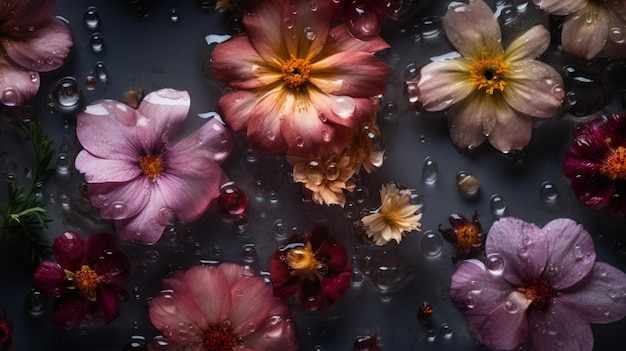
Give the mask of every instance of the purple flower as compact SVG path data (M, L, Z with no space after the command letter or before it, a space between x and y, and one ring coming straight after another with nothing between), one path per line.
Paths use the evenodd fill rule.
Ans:
M576 127L573 145L569 148L564 158L564 174L570 179L574 193L580 202L594 209L605 209L610 213L616 215L626 215L626 169L623 164L626 159L626 115L612 115L607 117L597 118L581 124Z
M115 319L118 315L118 303L127 299L127 292L116 283L128 277L130 264L126 256L117 249L114 236L103 233L97 233L90 236L85 242L79 234L72 232L67 232L55 239L52 247L52 251L57 262L47 261L41 261L34 274L33 286L48 296L57 297L52 317L52 321L70 331L75 329L89 317L94 320L101 320L107 323Z
M189 222L198 219L206 210L215 206L220 192L220 188L227 180L227 176L219 166L229 156L234 144L231 134L218 119L211 119L195 132L176 143L171 142L190 109L190 98L187 92L170 89L163 89L146 95L137 110L116 101L104 100L88 106L85 111L77 116L77 135L84 149L78 155L75 163L78 170L85 175L92 205L101 209L100 217L114 220L117 233L124 240L154 243L159 239L166 225L172 225L176 219Z
M73 43L69 28L64 22L50 14L55 2L54 0L24 0L16 1L0 0L0 30L2 53L0 57L0 102L8 106L19 106L36 95L40 87L39 72L51 71L61 66L68 54Z
M468 260L461 264L451 278L450 295L459 308L466 313L470 329L481 342L495 350L593 350L593 336L589 323L607 323L619 320L626 315L626 274L608 264L595 261L596 255L592 239L582 226L569 219L555 219L542 228L515 218L505 217L494 223L487 236L486 247L487 261Z

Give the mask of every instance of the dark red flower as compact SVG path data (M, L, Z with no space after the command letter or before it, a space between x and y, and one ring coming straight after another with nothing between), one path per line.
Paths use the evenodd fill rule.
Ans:
M6 315L6 311L3 310L0 314L0 350L6 350L10 344L12 340L12 331L13 327L12 323L8 319Z
M338 242L329 236L327 227L317 227L305 234L294 234L288 240L288 244L279 248L270 259L269 270L275 296L284 299L294 299L305 309L311 311L326 309L343 296L349 287L353 267L348 263L346 249Z
M574 193L580 202L594 209L604 209L611 214L623 216L626 212L626 115L611 115L596 118L576 126L573 145L567 151L564 160L564 175L570 179Z
M115 319L118 315L118 303L126 299L128 294L117 282L128 277L130 264L127 258L116 248L114 236L103 233L97 233L90 236L86 241L77 233L69 231L56 238L52 246L52 251L57 262L42 261L35 271L33 285L47 295L53 297L57 297L52 318L53 322L69 331L73 330L79 326L86 316L96 320L101 320L107 323Z
M452 227L444 229L441 229L441 225L439 226L439 230L444 238L453 244L455 248L452 259L455 261L462 258L468 258L475 257L484 252L485 236L478 218L478 214L476 212L471 220L467 218L462 214L459 213L450 215L448 219Z

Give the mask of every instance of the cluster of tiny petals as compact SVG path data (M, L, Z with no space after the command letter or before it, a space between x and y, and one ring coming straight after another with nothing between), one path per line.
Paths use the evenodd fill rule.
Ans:
M216 325L208 326L208 330L205 332L203 340L203 345L207 350L224 351L232 351L237 346L235 337L229 328L225 328L224 326Z
M311 242L307 242L305 246L298 246L290 249L285 256L287 265L293 270L289 274L298 276L302 279L312 280L316 278L318 267L323 264L317 260L311 246Z
M508 70L509 64L504 61L504 54L502 53L498 55L489 55L485 49L482 50L480 58L475 58L472 63L470 70L470 79L473 85L479 90L484 89L487 94L492 95L497 90L504 91L506 84L506 79L508 75Z
M150 155L141 156L138 160L139 166L144 174L154 180L163 173L164 169L163 160L161 155L154 155L148 154Z
M311 65L308 60L297 58L292 55L290 59L281 66L281 70L283 79L288 86L293 89L299 89L301 85L307 82L308 80L311 69Z
M626 147L620 146L616 148L611 150L607 155L600 170L600 172L609 178L614 180L617 179L626 179Z

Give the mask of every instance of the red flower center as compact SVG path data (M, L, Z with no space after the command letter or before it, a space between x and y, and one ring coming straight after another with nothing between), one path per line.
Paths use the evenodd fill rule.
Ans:
M626 149L622 146L620 146L615 149L611 150L606 157L600 170L602 174L614 180L617 179L626 179Z
M141 169L144 174L148 176L153 180L157 178L164 170L162 157L159 155L148 155L139 157L138 162Z
M479 237L480 231L478 227L468 222L467 224L462 224L456 228L457 234L457 245L462 248L469 248L475 245L480 243Z
M286 263L292 270L290 274L299 276L302 279L314 280L321 271L325 271L326 267L324 264L317 260L313 251L312 252L311 244L307 242L306 246L300 246L292 248L286 253Z
M204 349L208 350L221 351L231 351L237 347L236 337L229 328L217 325L211 325L205 333L203 341Z
M290 88L298 90L301 85L308 81L308 78L311 70L311 66L308 60L297 58L292 55L290 59L285 63L281 65L282 76L284 81Z
M545 310L552 302L555 292L553 288L549 284L546 280L540 278L536 278L529 283L517 288L517 291L523 294L527 300L532 301L529 308L532 308L541 311Z
M82 296L91 301L96 301L96 289L99 282L99 278L97 273L87 265L83 265L79 271L73 272L65 270L65 279L68 289L77 289Z

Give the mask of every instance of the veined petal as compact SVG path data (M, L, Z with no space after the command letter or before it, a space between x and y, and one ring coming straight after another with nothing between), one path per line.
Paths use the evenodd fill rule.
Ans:
M153 149L162 143L166 144L174 137L180 126L187 116L190 105L190 98L187 92L167 88L151 92L145 96L137 110L138 114L136 130L138 135L135 140L139 140L143 145L145 151L156 152L161 151Z
M187 295L192 298L206 319L209 325L217 325L228 318L231 307L231 290L224 276L217 267L197 266L193 266L185 273L182 290Z
M231 88L240 89L253 89L275 83L283 78L276 61L264 61L252 46L247 36L242 36L233 38L216 46L212 53L212 66L215 72L215 77ZM238 53L235 60L233 56L234 52Z
M78 327L85 316L89 314L89 304L88 300L83 299L73 294L65 294L58 298L55 304L57 307L52 314L51 318L52 322L60 326L68 331L73 331Z
M541 117L551 117L561 105L565 94L562 78L556 70L550 66L542 62L534 60L528 60L511 64L509 71L510 74L506 81L507 85L502 92L502 95L508 104L514 109L530 116Z
M495 308L486 317L477 331L480 335L481 341L491 348L499 350L513 350L525 340L528 338L529 326L526 318L525 313L531 301L526 299L520 292L512 291L507 297L504 303L494 303ZM508 303L515 305L515 314L505 308L505 304Z
M281 120L288 115L293 115L295 111L295 99L294 94L285 90L287 88L277 88L262 96L251 111L248 118L247 133L247 139L249 144L262 150L268 152L278 152L283 151L288 147L281 130Z
M5 33L10 33L17 27L19 32L28 32L28 27L37 26L48 21L51 16L50 13L54 6L56 0L24 0L15 2L3 1L0 7L0 30L5 36Z
M533 60L542 54L548 47L550 43L550 34L546 28L540 24L531 28L519 36L509 44L504 54L504 62L511 62L511 63L523 60Z
M173 218L170 210L166 207L166 203L159 191L155 191L150 187L150 194L147 200L141 199L145 204L143 208L134 216L114 221L116 232L121 239L125 241L136 241L148 244L152 244L159 240L166 225L170 224L175 218Z
M593 335L588 321L585 315L579 312L575 309L561 302L559 298L555 298L555 301L549 306L547 310L540 313L528 313L528 322L532 327L529 332L533 347L532 350L570 350L591 351L593 347Z
M96 315L102 318L105 324L110 322L116 318L119 314L118 298L114 290L104 288L100 293L95 303L96 303L95 307L91 307L96 310Z
M494 107L494 114L496 118L496 123L488 137L489 143L502 152L508 152L512 150L519 150L525 147L530 141L532 130L532 118L529 116L513 109L503 101L499 101Z
M470 0L468 4L460 4L450 7L443 18L443 26L449 40L456 49L465 57L480 57L481 53L484 49L497 52L502 51L501 34L499 25L492 11L486 3L480 0Z
M288 0L268 0L266 1L248 1L245 3L244 10L243 23L247 31L250 43L261 57L267 62L273 62L276 58L288 59L293 51L289 51L287 44L283 39L283 27L287 27L282 16L282 12Z
M81 150L77 156L75 162L75 166L78 171L85 175L85 180L89 183L124 182L126 182L136 178L143 173L135 160L134 162L127 160L99 158L93 155L86 150Z
M328 37L332 15L331 3L327 1L318 1L312 2L296 0L285 0L282 6L282 17L280 22L273 24L279 26L282 32L282 38L285 42L290 54L296 57L310 60L320 52L326 43Z
M28 34L15 39L10 38L3 38L2 45L7 54L14 62L27 69L31 69L42 72L51 71L61 66L69 53L73 43L69 27L64 22L57 18L50 16L49 20L40 24L41 25L30 33L27 28L23 28Z
M168 164L175 169L179 169L173 163L181 163L176 161L177 155L183 154L192 157L201 156L208 157L219 164L223 163L231 153L234 146L234 139L231 132L216 118L212 118L196 131L184 139L173 146L170 150ZM183 165L181 169L185 169Z
M246 128L250 119L250 114L263 94L261 92L241 90L229 91L221 97L218 102L218 109L231 129L235 131L239 131Z
M235 284L240 280L245 278L247 276L243 274L251 275L253 270L249 266L244 270L243 266L233 263L226 262L219 265L218 267L222 272L228 283L228 285L232 287Z
M458 103L451 106L448 115L448 125L451 139L454 145L459 148L474 148L483 143L486 138L483 128L483 120L494 118L491 114L491 110L488 105L490 101L480 92L469 96Z
M466 98L474 89L469 74L471 62L465 58L437 61L428 64L421 69L419 83L418 81L419 100L422 104L424 109L430 111L439 111L445 109L458 102Z
M65 275L65 271L58 263L50 261L41 261L35 271L33 277L33 286L45 294L50 297L58 297L66 290Z
M134 216L138 213L144 210L150 198L153 186L149 177L141 176L132 181L121 183L94 183L88 184L88 188L91 202L94 207L102 209L100 214L102 218L109 219L122 219Z
M332 28L329 34L329 38L325 47L318 57L324 57L333 53L344 51L361 51L373 53L389 48L390 46L385 40L378 36L378 37L366 41L358 39L351 35L345 23ZM311 61L315 62L318 58L315 58Z
M312 64L309 81L315 86L326 93L338 95L348 95L355 98L362 97L368 97L383 94L386 90L386 79L390 71L386 63L370 53L359 51L355 52L351 51L343 51L327 57Z
M168 329L175 328L182 324L186 326L193 325L193 329L197 333L184 334L183 338L180 334L175 332L170 336L174 342L198 342L202 340L201 331L207 329L209 324L194 300L186 294L175 291L162 291L162 292L151 301L148 313L150 320L154 327L163 332L167 332Z
M28 70L12 62L1 54L0 57L0 90L2 93L0 96L0 103L9 106L19 106L33 98L38 92L40 85L40 80L39 73Z
M586 0L533 0L534 4L547 13L559 16L563 16L567 15L571 13L577 12L583 8L589 2Z
M52 251L57 262L65 269L72 271L78 270L85 261L85 257L84 253L85 243L84 239L77 233L72 231L68 231L55 239L52 245Z
M262 277L247 277L236 282L231 288L231 308L228 317L232 324L234 334L239 335L245 335L251 333L251 325L255 329L260 327L267 317L272 305L274 298L271 288L266 285Z
M378 109L377 104L370 98L353 98L349 96L344 96L330 95L314 89L309 89L308 94L309 104L317 111L318 117L321 121L327 121L339 125L351 128L357 128L363 123L369 121Z
M602 49L605 45L608 37L608 19L604 9L600 6L594 6L591 3L575 14L568 16L564 22L561 37L563 48L566 52L589 59L595 57Z

